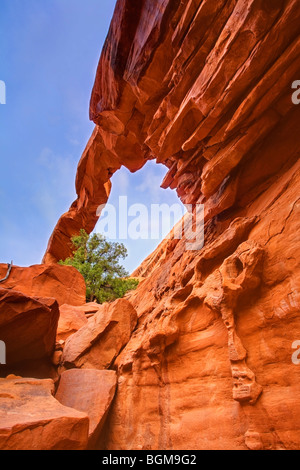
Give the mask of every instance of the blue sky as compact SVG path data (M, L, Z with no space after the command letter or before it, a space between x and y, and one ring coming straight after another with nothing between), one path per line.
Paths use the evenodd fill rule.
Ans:
M48 239L60 215L66 211L75 198L75 177L77 164L94 127L88 118L89 101L99 57L109 26L116 0L0 0L0 79L6 82L6 105L0 105L0 155L1 161L0 184L0 262L7 262L13 259L15 264L24 266L39 263L46 248ZM154 203L175 203L179 200L174 192L158 189L165 172L165 168L150 161L143 170L133 175L123 168L113 178L113 189L110 202L116 204L120 195L128 194L130 202ZM159 240L123 241L130 252L124 266L131 272L157 245Z

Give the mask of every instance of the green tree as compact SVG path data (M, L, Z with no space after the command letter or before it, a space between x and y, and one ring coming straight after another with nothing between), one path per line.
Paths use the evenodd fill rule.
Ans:
M137 288L138 280L128 278L128 274L124 268L119 264L120 258L125 259L128 253L126 248L123 244L108 242L102 234L94 234L90 236L82 229L79 235L72 238L72 242L75 249L73 252L73 257L68 258L64 261L60 261L59 264L73 266L82 274L85 280L87 289L87 301L95 301L102 303L123 297L127 291Z

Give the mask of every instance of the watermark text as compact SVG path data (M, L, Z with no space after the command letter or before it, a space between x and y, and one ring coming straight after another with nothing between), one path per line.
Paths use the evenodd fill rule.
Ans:
M293 104L298 105L300 104L300 80L295 80L292 84L292 89L296 90L292 95L292 100Z
M97 210L97 217L101 216L98 227L99 231L107 238L111 240L159 240L165 238L181 239L185 237L186 243L186 249L194 251L202 249L204 245L204 205L200 204L187 205L177 204L170 205L166 204L152 204L149 206L139 203L128 205L128 200L127 196L120 196L117 206L108 203L99 206Z
M293 353L292 357L292 361L294 365L300 365L300 340L296 341L295 340L293 344L292 345L292 349L293 349L297 350Z
M6 103L6 85L4 81L0 80L0 104L5 105Z
M6 365L6 344L2 341L0 341L0 365Z

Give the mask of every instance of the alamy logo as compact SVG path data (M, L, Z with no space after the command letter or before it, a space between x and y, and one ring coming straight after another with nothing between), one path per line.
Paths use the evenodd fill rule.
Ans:
M292 85L292 89L293 89L297 90L292 94L292 100L293 104L298 105L300 104L300 80L295 80Z
M5 105L6 103L6 85L4 81L0 80L0 104L1 104Z
M143 204L137 203L129 206L127 196L120 196L119 201L117 205L107 204L100 205L97 210L97 216L101 217L98 227L100 232L107 238L111 240L150 240L158 240L162 238L169 238L180 239L185 238L186 242L185 246L187 250L201 250L204 245L204 205L200 204L187 204L183 206L180 204L174 204L171 206L167 204L151 204L149 207Z
M2 341L0 341L0 365L6 365L6 344Z
M296 350L292 356L292 361L294 365L300 365L300 340L296 341L292 344L292 349L296 349Z

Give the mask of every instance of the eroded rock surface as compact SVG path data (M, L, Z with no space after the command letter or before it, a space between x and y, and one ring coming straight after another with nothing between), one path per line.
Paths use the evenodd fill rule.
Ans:
M299 78L299 34L300 12L297 0L265 1L261 0L145 1L119 0L98 68L90 109L96 128L78 167L77 184L78 199L60 220L50 240L45 260L50 263L69 253L69 236L81 227L91 230L97 219L96 207L108 198L111 175L123 165L135 172L153 157L170 169L161 186L175 189L183 202L205 204L205 246L197 252L186 251L186 240L165 240L134 274L143 280L129 299L138 312L138 325L128 344L116 360L118 371L118 390L110 416L107 449L227 449L279 449L300 447L300 428L299 371L291 360L291 345L300 335L299 315L300 293L299 264L299 136L300 107L292 103L292 82Z
M62 405L52 396L54 392L54 384L52 380L37 380L10 376L6 379L0 379L0 450L83 450L87 447L89 424L88 415Z
M299 370L291 361L292 343L300 335L299 314L299 259L292 254L299 243L299 205L288 202L297 199L296 191L297 185L292 184L279 198L273 196L281 187L270 187L268 196L274 201L252 228L250 234L243 232L247 241L242 242L240 229L233 237L233 228L245 223L247 219L236 220L225 230L226 224L220 222L218 238L207 236L211 240L198 254L183 251L181 240L162 262L154 253L152 259L157 261L136 291L130 295L130 300L137 310L139 318L138 326L130 341L116 361L119 376L118 391L110 417L110 430L107 443L109 449L147 448L200 449L295 449L299 447L300 433L298 421L300 414L300 404L297 396L300 384ZM281 220L274 216L283 209ZM127 410L132 409L132 415L128 416ZM134 429L133 433L125 430Z
M62 364L66 368L102 369L109 368L122 349L128 342L135 327L137 322L137 315L133 306L125 299L120 299L110 304L103 304L95 315L89 319L87 324L81 328L78 332L71 336L66 342L62 359Z
M61 377L58 389L56 395L56 399L63 405L77 410L87 414L90 420L89 433L89 442L88 444L90 449L95 449L99 443L99 439L110 407L115 394L117 379L116 371L109 370L83 370L73 369L64 372Z
M81 328L86 325L87 321L88 321L85 312L85 306L80 307L76 307L69 305L64 304L60 308L60 313L57 334L57 341L64 341L70 336L75 333ZM99 304L97 308L99 308Z
M30 297L44 297L55 298L60 305L67 304L75 306L79 306L84 304L86 300L86 288L84 280L81 274L74 267L55 265L51 266L45 265L35 265L27 268L13 266L10 274L7 280L0 284L1 287L18 291ZM0 279L5 277L7 270L7 265L0 263Z
M10 367L16 364L24 362L29 363L34 360L48 358L53 354L56 341L56 333L59 316L59 310L57 302L54 298L31 298L19 292L1 288L0 286L0 340L5 342L6 348L7 366Z

